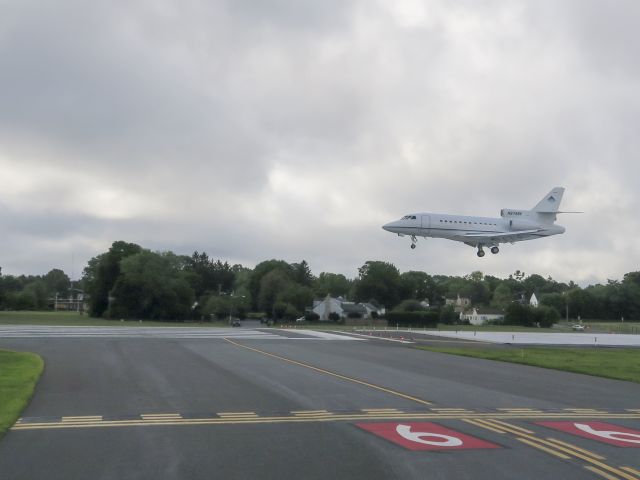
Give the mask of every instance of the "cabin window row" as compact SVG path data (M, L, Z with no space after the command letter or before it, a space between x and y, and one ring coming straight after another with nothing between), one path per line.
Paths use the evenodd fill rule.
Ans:
M489 226L491 225L496 226L497 224L492 223L476 222L458 221L444 220L440 219L439 222L442 223L459 223L479 225L485 225Z

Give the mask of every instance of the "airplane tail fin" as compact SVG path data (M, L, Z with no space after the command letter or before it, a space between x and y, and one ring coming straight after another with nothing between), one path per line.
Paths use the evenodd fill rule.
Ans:
M563 187L555 187L546 195L540 201L532 210L533 212L542 213L557 213L565 190Z
M559 211L559 207L564 193L564 187L555 187L544 197L538 203L531 211L534 215L535 214L542 223L553 223L556 219L556 215Z

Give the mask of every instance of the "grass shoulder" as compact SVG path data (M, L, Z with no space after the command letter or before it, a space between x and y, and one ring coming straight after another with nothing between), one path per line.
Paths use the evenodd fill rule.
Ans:
M43 370L44 362L39 356L33 353L0 350L0 439L14 423L31 398L36 384Z
M77 312L32 311L2 311L0 314L0 325L29 325L52 326L108 326L115 327L126 326L137 327L141 326L168 327L228 327L228 322L169 322L151 321L127 320L123 321L94 318L87 315L82 315Z
M626 348L597 348L593 347L573 348L555 347L493 348L481 347L459 348L418 346L414 348L437 352L521 364L609 378L640 383L640 349Z

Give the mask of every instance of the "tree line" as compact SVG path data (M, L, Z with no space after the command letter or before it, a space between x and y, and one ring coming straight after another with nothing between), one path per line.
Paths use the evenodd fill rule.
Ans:
M368 261L358 269L357 277L350 279L341 274L323 272L315 277L305 259L296 264L274 259L261 262L252 269L210 257L204 252L194 252L191 256L165 252L154 252L132 243L117 240L107 251L91 259L84 270L82 279L74 285L62 270L55 269L43 276L13 276L0 274L0 308L7 310L35 310L48 308L55 293L63 295L71 288L82 289L88 295L90 315L103 318L146 319L174 321L200 319L255 316L290 320L302 316L315 299L324 298L327 294L357 302L371 302L395 312L437 311L440 320L447 322L456 321L452 307L445 307L445 298L467 297L476 306L494 307L525 319L522 323L530 323L542 315L527 313L515 306L523 304L535 293L541 304L554 313L553 318L568 315L572 318L611 320L640 320L640 272L629 272L621 279L582 288L573 282L559 282L549 277L517 271L505 278L499 278L476 271L464 276L432 275L422 271L401 272L391 263L380 261Z

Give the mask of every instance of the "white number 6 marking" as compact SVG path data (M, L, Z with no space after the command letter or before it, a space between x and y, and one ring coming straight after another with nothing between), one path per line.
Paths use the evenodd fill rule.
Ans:
M442 434L423 432L411 432L411 426L399 424L396 428L397 433L404 438L410 441L427 445L451 447L457 447L464 443L458 438ZM440 440L426 440L422 437L429 437Z
M590 425L584 424L574 423L575 427L584 432L597 436L613 440L625 442L634 443L640 444L640 435L632 433L612 431L601 431L593 429Z

